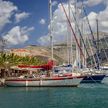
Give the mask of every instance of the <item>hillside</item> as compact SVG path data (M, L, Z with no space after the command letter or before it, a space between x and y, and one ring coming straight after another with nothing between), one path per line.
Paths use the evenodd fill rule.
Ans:
M101 32L100 34L99 32L99 40L100 38L99 43L97 40L96 33L94 33L95 38L95 42L99 44L99 48L101 59L104 64L104 62L106 63L107 61L105 57L104 51L105 53L106 52L107 57L108 55L108 34L106 33ZM60 63L66 62L64 63L66 63L68 59L68 56L66 56L70 53L67 52L67 45L64 43L60 44L58 44L54 45L54 58ZM33 45L29 46L27 46L26 49L30 50L32 55L37 56L43 56L49 58L47 59L51 58L51 51L49 47L45 47ZM73 61L75 60L75 56L76 54L75 49L75 45L73 45L72 55L73 54L71 57L73 56L74 60ZM91 52L89 47L88 46L87 44L88 51L91 56ZM96 51L97 50L94 50L94 56ZM92 49L94 49L93 46ZM105 51L104 50L105 48Z
M51 59L51 51L49 47L45 47L33 45L31 45L24 48L28 50L29 50L32 56L38 56L46 58L47 60L50 59ZM58 55L58 51L55 51L54 49L54 58L57 62L62 63L64 62L63 58ZM59 49L58 47L57 49ZM60 53L61 53L61 52L60 51Z
M19 56L26 56L24 55L31 56L36 56L40 57L45 60L49 60L51 57L51 48L49 47L42 46L32 45L28 45L30 46L26 46L25 48L19 49L21 48L17 49L11 49L11 51L10 52L18 55ZM56 61L60 64L64 63L68 63L67 62L69 58L69 54L70 54L70 59L72 60L71 58L73 57L73 61L75 61L76 55L76 49L75 51L76 47L75 42L74 43L72 46L72 56L69 52L70 48L70 46L68 46L68 48L66 43L56 44L54 46L54 57ZM97 41L96 33L94 34L95 36L95 40L94 40L99 46L98 45L100 58L102 61L102 63L106 63L108 61L105 56L107 55L108 57L108 34L106 33L99 33L99 39L101 40ZM86 45L86 46L90 56L91 56L91 57L87 59L90 60L90 58L94 58L92 56L91 50L90 52L90 48L87 42ZM92 43L92 47L91 47L93 51L93 53L95 56L96 58L96 50L93 45ZM10 51L6 52L9 53L9 52ZM106 54L103 53L106 52Z

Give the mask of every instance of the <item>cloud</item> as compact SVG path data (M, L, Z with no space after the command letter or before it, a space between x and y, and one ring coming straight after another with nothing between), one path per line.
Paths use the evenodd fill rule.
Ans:
M30 32L34 30L36 28L32 27L29 27L29 29L26 25L25 27L20 28L22 29L22 33L25 34Z
M67 29L68 23L66 17L63 10L61 6L61 5L60 3L55 11L54 10L53 17L52 25L53 31L52 30L53 39L54 43L62 43L66 40L67 36L67 31L68 27ZM49 38L49 34L45 34L47 35L42 36L38 39L38 43L42 45L46 45L50 43ZM64 4L64 6L67 12L68 12L68 5L66 4ZM75 11L74 6L72 5L71 6L74 13ZM74 29L74 24L72 21L71 23ZM72 17L71 21L74 19ZM49 24L48 27L49 29ZM72 16L72 14L70 15Z
M45 19L42 18L39 22L40 24L44 25L46 23Z
M96 26L96 21L98 14L94 12L90 12L87 17L88 17L89 22L92 30L94 32L96 32L96 28L97 24ZM90 33L89 24L88 26L87 18L85 16L83 19L83 30L85 34L90 34Z
M88 6L93 6L97 5L101 3L104 3L104 0L86 0L88 1L84 1L84 4Z
M21 12L23 13L17 13L15 14L15 18L17 23L26 18L29 17L30 14L25 12Z
M11 18L14 13L14 12L18 10L19 9L15 6L14 5L12 2L8 1L6 1L0 0L0 30L2 30L5 25L11 22L10 18Z
M95 32L96 32L96 19L100 20L98 22L100 23L98 24L99 26L99 31L102 32L107 32L108 34L108 29L107 31L108 27L108 4L107 3L108 1L107 0L103 2L106 2L106 6L104 10L103 10L98 13L92 12L90 12L88 16L92 30ZM85 29L87 32L86 28ZM89 29L89 31L90 31L90 30Z
M19 8L12 3L13 2L8 1L0 0L0 31L2 31L6 25L13 22L13 18L15 18L17 23L18 22L19 22L25 18L26 18L31 14L24 12L22 12L22 11L18 9ZM7 29L6 31L4 30L3 34L0 33L1 36L5 39L6 39L10 46L11 45L15 45L22 44L28 40L29 38L29 33L32 29L33 30L35 29L32 27L29 28L25 26L25 27L16 26L12 25L10 31L9 30L6 34Z
M57 1L53 1L52 4L52 6L55 6L59 3Z
M3 36L4 40L5 38L9 44L10 45L16 45L26 43L24 42L28 41L29 37L28 32L29 32L34 29L33 28L32 26L31 28L23 27L21 28L20 26L16 26L12 28L7 34Z
M49 45L50 43L50 36L48 35L43 35L45 36L41 36L37 41L40 45Z
M107 28L108 30L108 6L104 9L106 10L104 10L100 12L99 12L98 16L100 29L101 30L105 32L108 32Z
M60 4L58 4L58 6L53 13L53 22L52 20L53 26L53 32L52 30L53 39L54 43L59 43L66 42L66 39L69 32L67 29L70 29L67 27L68 23L66 17L62 8ZM96 20L98 17L99 23L99 31L106 32L108 32L107 28L108 30L108 1L106 0L86 0L84 3L89 6L93 6L97 5L101 3L105 3L106 5L105 4L105 9L97 13L92 11L92 12L89 13L87 17L88 17L90 24L91 27L93 32L96 32ZM42 44L43 45L49 44L50 43L49 38L50 40L49 35L50 34L45 34L47 35L42 36L38 39L38 43ZM90 31L87 21L85 17L82 18L84 22L84 33L90 33ZM75 28L75 24L74 20L72 16L72 11L71 14L71 18L70 20L73 28ZM73 11L74 13L75 11L74 4L73 0L71 0L71 7ZM64 6L67 13L68 15L68 6L65 2L64 5ZM80 19L78 20L77 21L80 27L81 22ZM80 15L81 10L79 8L79 17ZM49 24L48 27L49 29Z
M108 3L107 0L82 0L78 0L78 2L76 4L77 7L82 8L82 1L83 1L83 4L88 7L96 6L100 4L108 5L106 4ZM75 4L75 0L70 0L71 4Z

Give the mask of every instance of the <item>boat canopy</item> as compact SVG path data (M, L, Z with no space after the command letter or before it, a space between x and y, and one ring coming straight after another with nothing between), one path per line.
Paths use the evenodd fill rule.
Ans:
M51 61L48 61L48 63L43 65L18 65L18 68L38 68L46 70L51 70L53 68L54 64L55 64L53 60L49 60Z

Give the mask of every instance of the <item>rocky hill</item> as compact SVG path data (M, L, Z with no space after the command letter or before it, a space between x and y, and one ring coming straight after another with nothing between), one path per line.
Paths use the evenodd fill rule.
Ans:
M29 50L32 56L38 56L43 57L47 59L51 59L51 49L48 47L39 46L35 45L29 45L31 46L27 46L25 49ZM54 48L54 58L57 62L62 63L65 61L62 56L61 57L58 53L60 52L60 54L63 52L59 51L59 49L58 47L56 51Z
M100 38L98 42L97 40L96 33L94 33L95 37L95 41L97 45L98 43L99 47L99 48L101 59L103 63L108 61L106 60L104 52L106 52L107 57L108 55L108 34L106 33L101 33L103 32L99 33L99 38ZM65 43L61 43L63 44L58 44L54 45L54 58L60 63L66 62L64 63L66 63L68 59L68 53L69 55L67 48L67 44ZM51 49L48 47L39 46L33 45L29 45L31 46L27 46L26 49L30 50L32 55L35 56L43 56L49 59L50 57L51 59ZM75 45L74 43L72 53L73 55L71 57L73 56L74 60L73 60L74 62L76 54L75 49ZM89 47L88 46L87 44L88 51L91 56L91 52ZM95 49L94 51L94 55L95 55L96 51ZM92 49L94 49L93 47L92 45Z
M11 53L16 52L15 53L15 54L24 55L23 53L25 53L29 55L30 56L38 56L44 58L46 60L50 59L51 57L51 48L49 47L41 46L33 45L29 45L22 49L17 49L13 50L13 52L11 50ZM54 57L56 61L58 61L59 64L63 63L67 63L69 58L69 54L70 56L70 60L73 56L73 61L75 61L76 56L76 52L75 48L76 50L75 41L74 44L72 46L72 54L69 53L70 47L69 45L68 48L66 43L58 44L54 45ZM96 44L100 45L98 46L99 50L99 55L102 61L102 63L104 63L108 62L108 61L105 56L107 55L108 58L108 34L106 33L99 33L99 41L97 41L96 33L94 34L95 36L95 40ZM88 44L87 42L86 45L86 46L89 53L91 57L89 58L93 57L92 56L89 45ZM94 56L96 56L96 50L93 45L93 43L91 47L93 50ZM106 53L106 54L104 53L105 51Z

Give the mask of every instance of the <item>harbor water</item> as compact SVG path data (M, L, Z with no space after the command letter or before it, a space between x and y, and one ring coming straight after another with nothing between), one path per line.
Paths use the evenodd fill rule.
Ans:
M39 88L29 87L31 88L21 87L1 87L0 90L0 108L108 108L108 85L102 84L81 84L78 88L66 87L57 87L51 88L47 87Z

